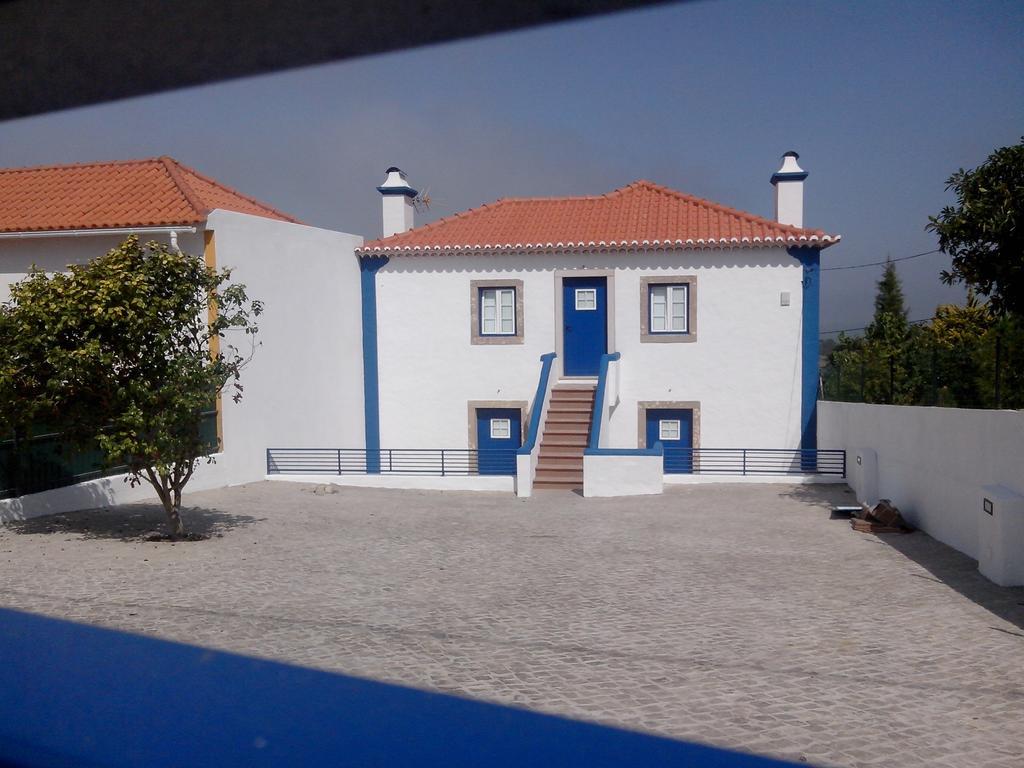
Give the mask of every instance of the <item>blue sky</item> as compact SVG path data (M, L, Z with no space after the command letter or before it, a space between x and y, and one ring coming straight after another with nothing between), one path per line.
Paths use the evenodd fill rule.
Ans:
M1015 143L1024 132L1024 4L1017 2L751 2L718 0L679 4L192 89L0 124L0 167L169 155L309 222L370 237L380 235L380 201L374 189L392 163L406 170L414 187L429 189L434 205L420 223L504 196L595 194L644 178L761 215L772 215L771 176L783 151L795 148L809 174L804 222L843 235L843 243L824 252L824 268L903 256L935 248L935 238L924 231L928 216L952 200L944 181L956 168L977 166L996 147ZM869 320L879 268L826 272L823 280L822 329L857 327ZM937 302L960 300L964 291L940 285L938 273L947 263L940 253L899 264L912 319L930 317Z

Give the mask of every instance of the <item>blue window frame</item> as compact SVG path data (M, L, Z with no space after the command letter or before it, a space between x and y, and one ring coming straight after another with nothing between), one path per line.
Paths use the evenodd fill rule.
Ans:
M650 284L648 292L648 334L686 334L690 333L689 322L690 299L688 283L674 284L667 283L663 284Z
M503 287L485 287L479 289L479 316L478 320L479 334L483 336L515 336L517 332L516 321L516 288L509 286Z

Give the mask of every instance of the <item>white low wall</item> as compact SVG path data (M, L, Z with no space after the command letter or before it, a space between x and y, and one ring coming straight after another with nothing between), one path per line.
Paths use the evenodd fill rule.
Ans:
M855 404L851 403L821 402L818 409L818 442L821 447L846 449L850 483L861 501L872 503L878 498L890 498L909 522L941 541L975 559L980 559L979 533L986 486L999 485L1018 494L1024 493L1024 412ZM1024 541L1017 553L1024 560ZM863 461L858 466L856 458L859 453ZM877 458L877 474L872 466Z
M588 497L602 497L661 494L663 490L663 456L627 455L611 455L584 455L584 483L583 496Z
M515 477L503 475L461 476L444 476L402 475L390 474L348 475L283 475L277 474L265 476L266 480L304 483L309 484L404 489L511 492L515 490Z
M147 500L156 500L156 493L150 484L145 481L133 488L125 481L126 475L121 474L11 499L0 500L0 523L74 511L105 507ZM188 495L194 492L225 486L227 473L222 454L217 454L218 463L212 464L200 463L183 494L183 506L189 506Z

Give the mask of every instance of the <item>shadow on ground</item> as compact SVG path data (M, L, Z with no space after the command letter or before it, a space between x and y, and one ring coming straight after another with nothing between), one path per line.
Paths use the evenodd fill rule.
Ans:
M875 536L878 542L894 549L926 570L931 575L913 574L909 577L926 578L949 587L1022 631L1012 633L1024 639L1024 588L1001 587L986 579L977 569L977 561L919 531L909 534L860 534L851 530L850 535ZM851 506L857 506L856 498L847 485L801 485L788 488L782 495L806 503ZM848 515L834 515L832 519L846 522ZM996 631L1007 631L993 626Z
M796 484L789 486L782 486L781 496L792 499L799 502L821 506L847 506L856 504L855 494L846 484L836 483L824 483L820 484L810 483L808 484Z
M1024 587L1001 587L988 580L977 569L977 561L932 538L920 531L911 534L879 534L878 539L926 569L934 580L955 590L965 597L1021 630L1018 634L1024 640ZM930 578L921 574L919 578ZM994 626L999 631L1005 631Z
M138 540L154 533L163 534L168 531L166 513L161 505L153 503L140 503L108 508L101 508L56 514L5 523L7 529L18 534L77 534L84 538ZM220 535L233 529L248 526L257 522L257 518L245 515L237 515L214 509L198 508L183 508L182 516L187 532L196 537L207 538Z

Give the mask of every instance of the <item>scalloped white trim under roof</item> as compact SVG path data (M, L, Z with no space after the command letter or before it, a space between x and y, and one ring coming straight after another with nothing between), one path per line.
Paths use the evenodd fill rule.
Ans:
M676 248L695 249L749 248L763 246L815 246L826 247L841 241L841 235L807 236L790 236L744 238L655 240L525 243L398 246L358 247L356 253L387 253L502 252L623 250L653 249L660 250Z

